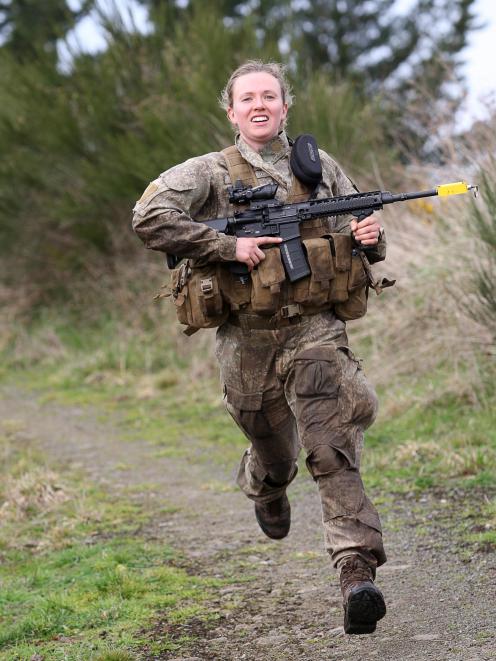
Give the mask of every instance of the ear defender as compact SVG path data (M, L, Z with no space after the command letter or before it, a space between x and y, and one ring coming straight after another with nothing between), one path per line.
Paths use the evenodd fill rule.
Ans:
M317 144L315 138L309 134L302 134L296 138L293 144L290 159L290 165L292 171L298 180L313 190L315 189L322 179L322 164L320 158Z

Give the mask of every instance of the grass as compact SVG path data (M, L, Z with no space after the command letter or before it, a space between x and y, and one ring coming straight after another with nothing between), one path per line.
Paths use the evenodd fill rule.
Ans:
M15 424L3 421L0 436L1 465L0 552L0 659L23 661L39 655L47 659L102 659L130 659L175 649L183 643L164 634L151 641L146 634L158 616L172 626L195 617L205 620L215 618L215 610L205 605L216 587L224 584L222 580L196 576L183 567L185 560L166 544L151 543L139 531L153 514L124 499L112 497L73 472L59 473L43 461Z
M496 432L492 405L484 406L474 406L453 395L446 395L428 403L414 403L399 410L394 417L380 419L368 432L366 441L368 449L365 455L366 475L369 484L383 488L388 484L390 489L401 491L413 486L422 489L429 487L454 486L469 488L481 486L496 487Z

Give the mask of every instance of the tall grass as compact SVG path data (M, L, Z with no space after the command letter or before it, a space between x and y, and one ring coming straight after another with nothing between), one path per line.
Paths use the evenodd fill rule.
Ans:
M468 142L447 138L445 149L446 164L442 167L411 166L403 170L404 180L401 190L430 188L440 183L464 179L480 185L480 196L475 200L469 195L421 201L390 207L382 213L389 244L387 262L376 266L377 270L397 279L396 286L379 297L372 296L367 316L350 326L352 338L364 349L372 378L378 386L394 394L388 398L387 412L409 405L419 388L426 402L452 394L473 405L479 404L492 389L488 387L495 374L494 315L494 302L491 284L494 280L494 162L486 156L494 147L494 137L484 132L484 138Z
M472 262L475 282L475 300L473 308L474 316L489 329L493 339L493 345L496 341L496 201L496 161L492 156L488 161L487 165L480 170L480 189L484 204L478 205L474 204L471 210L472 224L477 237L477 251Z

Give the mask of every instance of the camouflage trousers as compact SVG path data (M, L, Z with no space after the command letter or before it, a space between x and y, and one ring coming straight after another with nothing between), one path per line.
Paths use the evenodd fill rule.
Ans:
M359 470L364 430L374 421L377 410L377 397L365 378L359 362L349 348L344 323L336 319L331 311L302 318L300 323L273 330L242 328L227 322L218 329L216 348L228 411L251 443L241 462L237 482L246 495L254 501L269 502L283 494L297 473L297 459L302 446L306 452L306 464L319 489L326 547L335 566L344 556L357 553L374 566L382 565L386 559L382 541L381 526L378 513L365 493Z

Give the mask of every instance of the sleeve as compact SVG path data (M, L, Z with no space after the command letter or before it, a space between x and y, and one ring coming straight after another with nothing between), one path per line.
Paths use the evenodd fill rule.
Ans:
M359 190L352 180L347 176L337 162L332 159L329 155L324 152L321 154L322 158L324 176L328 178L331 190L333 196L338 195L350 195L359 192ZM386 258L386 240L384 228L381 228L378 243L375 245L367 248L366 253L368 260L371 264L382 261ZM336 232L350 233L350 222L354 216L348 215L344 215L336 217Z
M217 194L214 188L214 179L209 163L199 157L174 167L161 174L158 179L150 183L133 210L133 228L147 248L165 252L181 257L186 257L209 262L214 261L231 261L235 260L236 237L227 236L193 219L211 198Z

